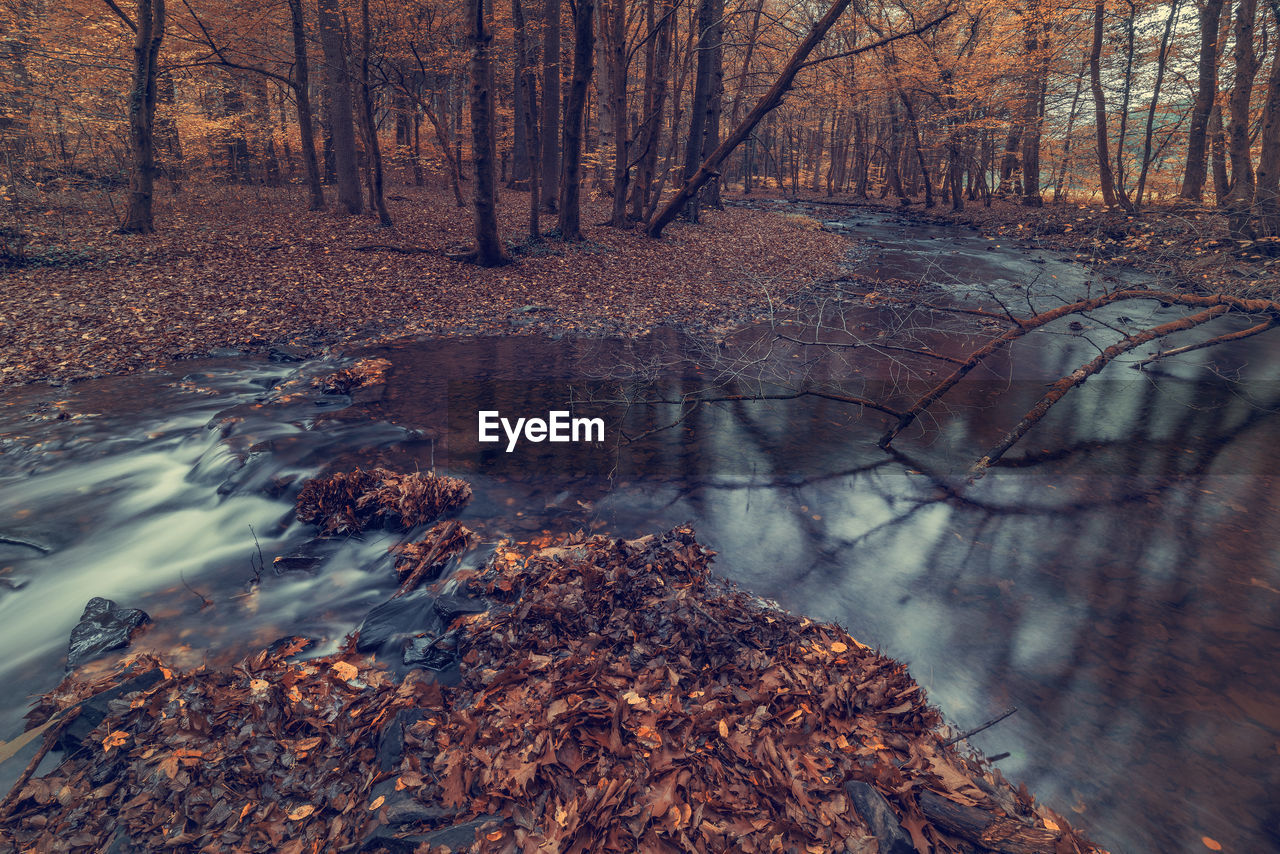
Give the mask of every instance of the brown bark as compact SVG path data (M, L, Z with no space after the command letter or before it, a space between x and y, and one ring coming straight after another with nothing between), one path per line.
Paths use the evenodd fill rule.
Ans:
M130 139L131 167L129 205L123 222L117 229L119 233L150 234L154 232L153 203L155 164L155 147L154 132L157 91L158 58L164 35L166 18L165 0L138 0L136 23L121 15L135 32L133 69L128 108Z
M1181 0L1175 0L1171 4L1163 32L1157 59L1157 67L1152 98L1148 111L1144 140L1144 146L1139 178L1134 200L1136 208L1142 206L1148 173L1152 157L1151 153L1154 131L1154 122L1168 58L1168 47L1174 24L1181 7Z
M1255 175L1250 151L1251 143L1249 132L1250 117L1249 110L1252 88L1258 65L1253 40L1257 0L1240 0L1235 16L1234 29L1235 41L1234 52L1235 78L1229 100L1230 121L1228 150L1231 162L1231 189L1225 198L1230 234L1237 239L1252 239L1254 235L1251 219L1255 187Z
M355 136L349 76L342 24L337 0L318 0L320 38L326 66L326 92L339 205L349 214L360 214L363 209L356 159Z
M1258 229L1260 236L1280 237L1280 45L1273 52L1267 87L1260 134L1260 155L1257 172L1256 205L1259 218ZM1272 0L1271 5L1274 20L1280 25L1280 2Z
M573 241L582 240L580 215L581 169L584 118L588 85L592 74L594 57L594 22L595 0L576 0L574 8L574 52L571 82L566 102L563 123L562 164L560 179L558 229L562 240Z
M309 91L310 84L306 32L301 0L288 0L291 17L294 63L292 80L300 134L300 140L309 193L309 210L323 210L325 205L323 189L315 143L312 110Z
M540 128L541 154L541 201L545 210L555 212L560 172L560 107L561 103L560 42L560 25L561 0L545 0L543 8L543 59L542 108Z
M485 14L485 0L468 0L468 39L470 50L469 71L469 102L472 133L472 160L474 175L473 201L475 246L468 259L481 266L494 267L509 261L499 234L496 212L495 147L493 132L492 67L492 37Z
M370 82L371 33L370 28L369 0L361 0L362 41L360 81L361 107L361 122L366 152L370 206L377 214L380 227L391 227L392 220L386 206L383 191L383 167L380 147L374 115Z
M636 142L638 169L632 192L632 215L638 219L646 218L652 213L653 205L652 199L660 136L667 95L667 83L671 57L675 19L675 0L664 0L658 20L654 19L653 0L649 0L647 9L650 37L646 50L646 63L643 118L638 130Z
M1210 114L1217 90L1218 62L1218 29L1224 0L1200 0L1199 7L1200 41L1197 88L1188 135L1187 161L1180 197L1190 201L1201 202L1206 176L1207 134Z
M1095 111L1095 133L1099 181L1104 203L1107 207L1115 207L1119 201L1117 196L1110 158L1106 106L1105 98L1101 82L1101 55L1104 29L1105 1L1100 0L1095 4L1093 39L1089 56L1090 82Z

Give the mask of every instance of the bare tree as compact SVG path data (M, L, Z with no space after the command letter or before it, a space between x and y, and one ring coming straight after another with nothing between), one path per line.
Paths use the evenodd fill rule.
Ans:
M135 21L111 0L103 0L135 34L132 79L128 104L130 136L131 171L129 205L124 220L117 232L147 234L154 233L153 203L155 164L155 147L154 132L157 91L158 58L165 31L165 0L138 0Z

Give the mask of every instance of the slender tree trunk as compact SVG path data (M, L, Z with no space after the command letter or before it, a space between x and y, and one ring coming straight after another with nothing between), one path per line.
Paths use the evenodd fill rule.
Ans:
M627 194L630 181L630 154L628 149L626 108L628 67L626 37L626 4L621 0L610 0L610 4L601 16L601 30L605 37L603 54L608 62L597 76L597 80L608 77L608 91L612 121L610 144L613 149L611 226L622 227L627 225ZM601 114L603 120L605 91L601 90L602 105Z
M1035 3L1031 14L1024 20L1026 53L1029 66L1023 105L1023 122L1024 130L1021 143L1021 157L1023 193L1023 205L1030 207L1039 207L1044 205L1040 190L1041 151L1044 99L1048 73L1048 29L1040 19L1039 3Z
M524 187L530 179L529 167L527 123L524 114L528 101L524 94L524 69L536 63L536 58L528 56L528 34L521 0L511 0L513 26L515 42L512 77L513 107L513 126L512 166L508 188L515 189Z
M1209 122L1210 156L1215 193L1215 201L1218 207L1225 207L1231 186L1227 165L1227 138L1222 119L1221 104L1216 102L1211 109Z
M1251 157L1250 120L1250 102L1253 84L1259 63L1254 49L1254 30L1257 0L1240 0L1235 15L1234 31L1235 39L1234 54L1235 78L1229 100L1230 119L1228 148L1231 161L1231 188L1228 194L1226 206L1230 233L1238 239L1251 239L1255 236L1251 223L1255 186L1255 175Z
M1219 24L1224 0L1200 0L1199 7L1200 41L1197 87L1188 136L1187 160L1180 196L1184 199L1196 202L1202 201L1203 189L1206 177L1206 159L1208 124L1217 89L1219 40L1218 36Z
M337 0L318 0L320 38L326 65L326 90L329 107L328 112L333 140L334 161L339 204L349 214L360 214L363 209L357 166L350 77L348 71L343 29Z
M301 0L289 0L294 54L293 85L300 135L300 141L309 192L309 210L324 210L325 203L315 142L310 93L310 81L306 32Z
M165 0L138 0L136 12L133 73L128 106L132 168L131 172L129 205L123 222L117 230L121 233L154 234L153 202L155 165L155 148L154 131L157 94L158 58L165 31Z
M571 83L565 108L558 226L561 238L568 241L582 240L580 215L581 168L584 116L588 87L593 68L594 52L594 23L595 0L576 0L574 11L574 53Z
M1156 75L1152 97L1148 112L1144 137L1144 145L1140 173L1134 201L1136 209L1142 206L1148 173L1152 158L1151 153L1154 131L1154 123L1168 58L1168 47L1174 24L1181 7L1181 0L1173 0L1162 36L1157 61Z
M705 160L718 145L720 140L720 125L723 108L724 77L723 72L723 36L724 0L711 0L711 21L708 36L708 49L710 56L709 90L699 161ZM717 209L722 207L720 196L720 176L716 175L708 182L700 193L700 198L708 204Z
M667 79L670 66L675 18L675 0L663 0L658 21L654 20L653 0L648 0L649 31L653 34L646 49L646 69L643 119L637 134L637 150L638 170L632 193L632 215L639 220L652 212L652 197L662 124L667 94Z
M495 143L493 132L492 41L485 10L485 0L468 0L468 40L470 49L469 74L469 102L472 133L472 159L474 174L474 193L473 197L475 246L469 260L483 267L497 266L509 261L499 234L496 212Z
M921 176L925 196L924 209L931 209L935 203L932 182L921 143L921 138L914 108L905 92L899 91L899 95L903 104L908 126L912 135L912 142Z
M1064 136L1063 151L1054 184L1052 204L1057 205L1066 197L1068 188L1070 156L1073 137L1074 124L1078 114L1078 107L1083 84L1083 79L1086 65L1082 63L1076 82Z
M889 144L886 159L885 187L895 195L899 204L905 205L910 202L902 182L901 170L902 148L902 125L896 105L896 98L890 95L886 98L888 121Z
M390 227L393 223L385 203L383 188L383 166L373 107L370 79L371 33L370 23L369 0L361 0L362 42L360 83L361 103L361 115L368 167L370 207L377 212L380 227Z
M1093 41L1089 57L1091 89L1095 108L1095 128L1099 181L1104 203L1108 208L1117 206L1118 199L1110 160L1106 104L1101 82L1100 66L1104 24L1105 6L1104 0L1099 0L1095 6Z
M157 77L157 109L154 131L157 149L161 155L161 168L157 170L165 174L173 193L178 194L182 192L182 182L184 178L183 150L176 119L176 93L172 76L166 69L159 69ZM59 127L59 147L61 159L65 164L68 160L65 138ZM55 106L55 116L60 124L60 115Z
M560 172L560 105L561 93L560 52L560 28L561 0L545 0L543 10L543 74L541 128L541 200L545 210L555 212Z
M696 68L693 97L690 109L690 122L685 143L681 180L686 181L695 173L702 160L705 127L712 84L712 46L714 18L714 0L699 0L696 24ZM691 199L684 212L692 223L699 220L698 198Z
M1260 157L1257 172L1256 202L1259 218L1259 236L1275 237L1280 235L1280 46L1273 50L1262 117L1262 127L1260 133ZM1274 21L1280 30L1280 1L1271 0Z

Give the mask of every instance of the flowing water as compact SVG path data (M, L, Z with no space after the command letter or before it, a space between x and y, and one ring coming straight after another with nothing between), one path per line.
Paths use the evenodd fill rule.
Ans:
M875 446L885 417L826 397L653 406L642 400L789 394L800 388L902 401L951 370L947 363L883 349L813 347L795 341L872 341L959 354L986 333L967 319L845 298L840 285L818 292L802 312L713 342L666 332L641 341L503 337L402 342L370 351L393 362L387 384L346 396L322 395L306 382L335 363L277 364L258 358L224 358L176 366L172 372L8 392L0 403L0 738L18 734L29 697L53 687L63 674L67 637L88 598L101 595L150 612L153 622L134 644L188 665L233 659L285 635L304 634L331 651L395 585L385 533L319 543L290 513L297 482L330 467L434 468L471 479L477 496L461 516L488 541L582 528L627 536L690 521L719 556L720 571L789 608L845 625L854 635L902 659L958 728L972 727L1015 705L1019 713L973 739L1003 770L1117 852L1204 850L1202 836L1240 853L1280 849L1280 674L1280 575L1276 477L1280 469L1280 351L1266 336L1181 356L1139 372L1118 363L1064 399L986 478L968 485L965 471L1058 378L1093 356L1115 333L1174 314L1154 302L1126 303L1028 337L972 375L886 453ZM904 224L884 214L839 212L829 225L855 236L851 271L937 303L1027 310L1117 284L1105 274L1064 256L958 229ZM607 421L603 445L523 444L510 453L475 441L477 410L540 416L570 401ZM0 767L0 785L16 776L21 758Z

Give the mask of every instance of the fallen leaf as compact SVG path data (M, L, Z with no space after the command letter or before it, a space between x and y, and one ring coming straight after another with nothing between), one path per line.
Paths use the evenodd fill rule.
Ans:
M295 821L307 818L315 812L316 806L308 804L299 807L288 813L288 818Z

